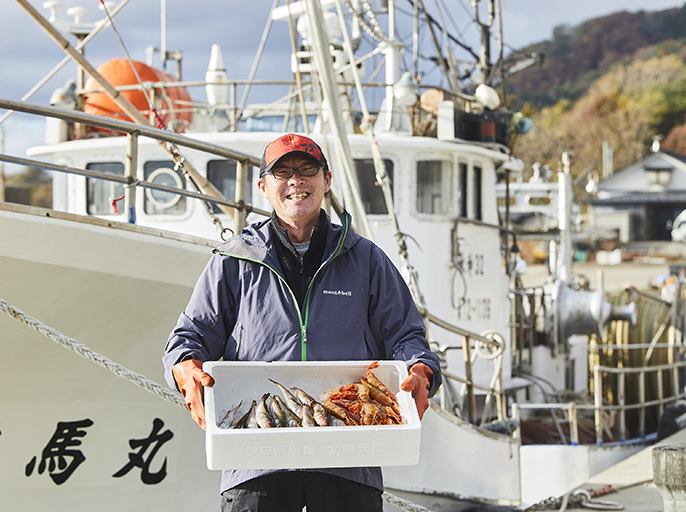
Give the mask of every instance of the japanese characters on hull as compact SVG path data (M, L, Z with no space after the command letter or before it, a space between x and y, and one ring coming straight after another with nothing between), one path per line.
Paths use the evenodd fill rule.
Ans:
M62 422L58 422L54 433L41 452L40 461L36 455L25 466L25 476L31 478L38 462L37 475L41 475L47 471L48 475L57 486L65 483L79 467L87 461L86 455L82 449L82 438L86 437L90 428L97 428L92 420L87 418L82 420ZM140 470L140 479L143 484L153 485L162 482L167 475L167 457L165 456L161 466L153 463L155 457L164 444L175 436L170 429L164 429L164 421L159 418L155 418L150 433L145 437L137 439L129 439L128 444L131 450L128 454L128 462L111 476L117 478L123 477L133 470ZM151 467L160 467L156 472ZM83 470L89 470L84 466Z

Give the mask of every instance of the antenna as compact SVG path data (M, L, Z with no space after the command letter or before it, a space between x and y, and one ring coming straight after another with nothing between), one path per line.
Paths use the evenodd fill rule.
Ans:
M166 35L166 0L160 0L161 4L161 47L160 52L162 63L163 69L166 69L167 54Z

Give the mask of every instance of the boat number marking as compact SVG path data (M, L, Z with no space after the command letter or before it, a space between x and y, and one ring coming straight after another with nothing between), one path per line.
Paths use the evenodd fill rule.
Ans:
M463 297L458 301L457 314L458 320L489 320L491 317L491 298L467 298Z
M469 276L476 276L485 274L484 270L485 264L485 258L484 254L473 253L469 253L465 258L463 264L463 268Z

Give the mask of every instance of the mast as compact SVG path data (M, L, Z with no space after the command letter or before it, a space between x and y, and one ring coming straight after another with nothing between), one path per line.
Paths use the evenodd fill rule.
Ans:
M331 115L330 119L334 134L334 140L341 165L352 198L347 206L352 212L357 231L364 237L374 239L367 219L353 172L354 168L342 113L338 97L338 89L329 49L328 38L320 0L306 0L305 4L310 31L312 48L314 52L324 94Z
M563 170L558 174L559 188L559 201L558 205L559 211L560 246L558 255L557 276L562 282L569 283L571 280L571 254L572 250L571 233L572 184L572 178L570 170L570 163L568 154L565 151L562 155L562 160Z
M385 58L385 80L387 85L386 90L386 102L387 116L386 131L400 130L400 122L399 117L394 111L394 106L395 102L393 92L393 85L400 79L400 46L395 37L395 27L396 29L395 17L394 0L388 0L388 46L384 52Z
M482 22L480 19L478 6L479 0L472 0L472 4L474 11L476 23L481 27L481 48L480 52L479 65L481 73L481 83L487 84L489 79L492 65L490 59L490 30L493 24L495 13L494 0L488 0L489 15L488 16L488 22Z

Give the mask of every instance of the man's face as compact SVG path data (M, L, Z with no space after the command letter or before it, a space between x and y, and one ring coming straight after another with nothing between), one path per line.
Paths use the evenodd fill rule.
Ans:
M258 187L263 196L269 199L279 219L290 224L312 221L316 224L319 218L319 213L324 194L329 190L331 183L331 174L321 169L315 176L303 177L296 171L291 178L284 180L277 179L272 174L268 174L258 181ZM277 161L272 170L281 167L297 168L314 161L302 155L286 155Z

